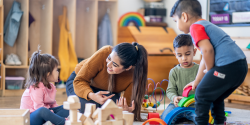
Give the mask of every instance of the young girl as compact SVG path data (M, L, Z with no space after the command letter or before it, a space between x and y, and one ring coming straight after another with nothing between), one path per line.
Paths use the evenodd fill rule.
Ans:
M22 96L21 101L20 109L29 109L31 113L30 116L30 124L33 125L41 125L47 121L49 121L56 125L64 125L65 123L65 118L69 116L69 111L64 109L63 110L63 106L58 106L55 99L56 91L56 90L55 86L51 83L49 82L57 82L58 80L58 74L59 74L57 70L58 64L59 64L56 58L48 54L40 54L40 51L36 51L38 52L34 52L31 58L30 64L28 72L28 78L26 84L27 89L25 91Z

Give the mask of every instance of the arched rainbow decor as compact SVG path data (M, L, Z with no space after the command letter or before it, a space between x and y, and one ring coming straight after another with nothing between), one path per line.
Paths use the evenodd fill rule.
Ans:
M120 18L118 24L120 26L128 26L130 22L135 23L133 24L137 27L141 26L145 26L145 22L146 22L144 18L140 13L134 12L129 12L125 14L121 17Z
M193 94L187 97L183 97L178 104L179 107L188 107L195 102L195 98L194 100L195 95Z

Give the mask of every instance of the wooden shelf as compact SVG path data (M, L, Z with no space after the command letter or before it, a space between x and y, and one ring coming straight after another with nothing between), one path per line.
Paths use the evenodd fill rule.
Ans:
M12 69L10 68L15 69L22 69L29 68L29 66L23 66L25 65L17 66L13 66L5 65L5 68Z
M24 90L5 90L5 76L21 76L26 78L29 66L29 62L28 60L37 49L39 44L41 52L53 55L58 60L58 54L60 34L59 21L59 16L63 14L63 7L67 8L67 15L69 27L69 32L72 37L72 41L74 45L77 58L88 58L97 51L98 40L97 42L98 25L102 20L105 14L108 12L110 17L112 29L114 45L116 45L117 41L117 27L118 13L117 9L118 5L118 0L0 0L0 48L3 48L0 52L1 75L2 77L0 85L0 95L7 96L21 96ZM4 42L3 34L4 20L7 16L11 8L14 1L16 1L20 3L23 14L20 22L19 32L15 43L13 47L11 47ZM2 62L5 57L12 53L17 55L22 63L22 66L14 66L6 65ZM35 20L29 25L29 13ZM57 89L57 93L65 93L65 89ZM62 66L58 66L59 70Z
M4 95L2 96L8 96L6 97L11 96L22 96L22 95L25 90L26 89L14 90L7 90L6 88ZM66 89L64 88L60 89L57 89L56 95L59 95L66 94Z

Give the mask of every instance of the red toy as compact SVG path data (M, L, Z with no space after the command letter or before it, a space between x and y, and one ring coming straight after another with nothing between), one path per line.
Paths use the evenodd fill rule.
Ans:
M160 118L159 113L148 113L148 119L156 118ZM149 124L152 125L161 125L159 123L154 121L150 121Z
M189 92L192 90L192 86L190 86L185 89L184 90L182 94L183 97L188 97Z

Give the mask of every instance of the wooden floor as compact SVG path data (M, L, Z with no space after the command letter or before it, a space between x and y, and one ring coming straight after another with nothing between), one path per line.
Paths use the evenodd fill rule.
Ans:
M0 97L0 108L3 109L15 109L20 108L20 103L21 97ZM250 106L249 102L247 105L247 103L243 104L233 103L229 103L225 101L225 106L227 107L234 108L243 109L250 110ZM58 105L62 105L64 101L68 100L67 99L67 95L65 94L60 94L62 95L58 95L56 96L56 100L58 104ZM170 102L168 98L166 98L166 103L168 104Z

